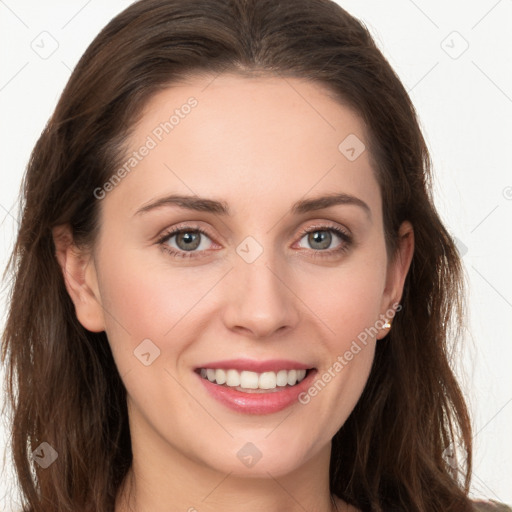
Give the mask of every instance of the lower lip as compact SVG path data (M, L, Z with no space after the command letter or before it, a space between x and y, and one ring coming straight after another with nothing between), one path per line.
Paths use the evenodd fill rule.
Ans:
M301 393L306 391L310 385L317 371L312 368L301 382L291 387L283 387L281 391L271 391L267 393L245 393L229 387L216 384L198 375L199 378L211 396L229 408L238 412L249 414L268 414L280 411L298 402L298 397Z

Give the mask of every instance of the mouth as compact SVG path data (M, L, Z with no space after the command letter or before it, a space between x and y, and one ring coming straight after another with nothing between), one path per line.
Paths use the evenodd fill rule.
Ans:
M194 370L200 382L206 390L209 396L230 409L240 413L251 414L268 414L277 412L298 403L298 397L312 385L317 369L298 362L281 360L261 362L244 359L240 360L222 361L214 363L206 363Z

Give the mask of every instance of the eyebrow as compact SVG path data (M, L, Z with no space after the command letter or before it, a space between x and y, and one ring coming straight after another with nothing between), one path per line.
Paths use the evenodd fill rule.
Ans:
M171 195L165 197L159 198L144 205L136 211L134 215L140 215L159 208L167 206L177 206L184 209L205 212L225 216L231 216L229 205L225 202L196 196L184 195ZM371 209L364 201L352 195L341 193L337 193L310 199L302 199L293 204L290 212L295 215L328 208L337 205L350 205L357 206L363 209L369 218L371 218Z

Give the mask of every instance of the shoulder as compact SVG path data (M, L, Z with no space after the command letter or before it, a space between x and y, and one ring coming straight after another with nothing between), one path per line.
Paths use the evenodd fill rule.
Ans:
M512 507L496 501L492 500L486 501L488 500L472 500L473 510L476 512L512 512Z

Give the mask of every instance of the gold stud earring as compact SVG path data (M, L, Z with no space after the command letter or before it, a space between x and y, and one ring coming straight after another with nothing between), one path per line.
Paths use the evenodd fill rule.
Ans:
M392 328L391 327L391 322L388 320L386 320L386 322L383 326L383 328L388 329Z

